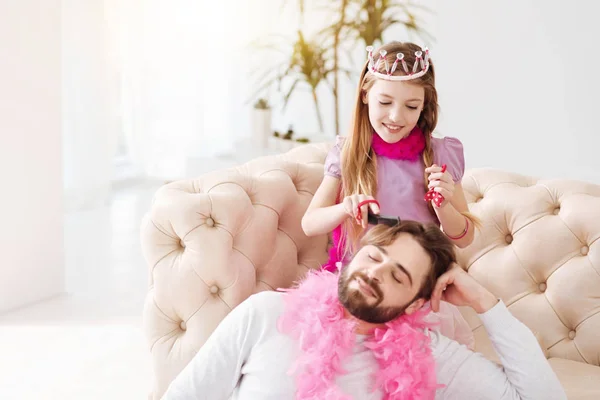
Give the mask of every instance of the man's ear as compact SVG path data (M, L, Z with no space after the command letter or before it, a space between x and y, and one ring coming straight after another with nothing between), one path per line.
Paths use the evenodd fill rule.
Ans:
M409 315L421 309L425 303L425 299L421 298L414 300L407 308L406 307L405 314Z

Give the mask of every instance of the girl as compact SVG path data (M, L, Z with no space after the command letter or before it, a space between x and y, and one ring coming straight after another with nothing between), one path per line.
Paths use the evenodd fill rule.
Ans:
M402 219L436 223L458 247L466 247L473 241L476 219L469 213L461 182L465 167L462 143L456 138L432 138L438 117L438 109L434 70L428 51L412 43L393 42L383 46L375 53L370 46L368 60L361 74L351 133L345 140L339 138L325 160L325 175L302 220L303 231L310 236L333 232L329 261L323 268L336 272L338 263L350 255L367 227L367 206L376 214L397 216ZM438 314L441 319L441 333L471 347L475 341L468 325L455 306L445 303ZM362 201L376 199L380 207L374 202L357 208Z

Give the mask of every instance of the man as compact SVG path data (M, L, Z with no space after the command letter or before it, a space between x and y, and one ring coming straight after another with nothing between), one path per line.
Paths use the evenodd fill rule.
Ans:
M163 400L222 399L412 399L566 399L566 395L544 356L534 335L507 310L504 304L459 267L450 268L455 261L453 246L438 227L407 221L393 227L375 226L364 236L360 249L339 276L324 272L312 273L296 288L283 292L263 292L252 296L233 310L221 323L198 353L171 384ZM441 298L455 305L471 306L479 315L503 363L501 367L427 327L426 318L429 298L433 309L437 311Z

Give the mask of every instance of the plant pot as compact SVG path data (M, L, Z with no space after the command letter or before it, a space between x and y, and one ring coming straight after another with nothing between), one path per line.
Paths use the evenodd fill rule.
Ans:
M268 138L272 135L271 124L271 109L258 109L254 108L251 114L252 122L252 136L253 142L257 144L261 148L267 148L268 144Z
M269 150L275 151L281 153L286 152L296 147L301 144L293 140L288 140L277 137L271 136L268 141L269 142L268 146Z
M296 147L297 147L297 143L295 141L291 140L289 140L281 139L281 150L284 152L286 152Z

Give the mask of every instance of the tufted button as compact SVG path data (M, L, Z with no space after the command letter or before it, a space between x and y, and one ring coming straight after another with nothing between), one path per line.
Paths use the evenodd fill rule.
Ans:
M583 246L581 249L581 254L585 256L586 255L587 255L589 251L589 247L587 246Z
M184 331L188 328L187 327L185 321L182 320L179 325L181 330Z
M554 215L558 215L560 211L560 207L558 206L554 209L553 213Z
M481 196L477 198L475 202L477 202L477 203L481 201L483 198L483 196Z
M513 239L512 235L508 234L507 236L506 234L505 240L507 244L511 244L513 241Z
M216 285L212 285L210 288L210 292L213 294L217 294L219 290L219 289Z
M546 283L540 283L539 286L539 290L542 292L546 292L544 291L548 288L547 287Z
M185 248L185 244L183 240L179 240L181 241L179 243L182 248Z
M574 331L570 331L568 334L569 339L573 340L575 338L576 334L576 332Z
M213 227L215 224L214 220L212 218L208 217L206 220L206 225L210 227Z

